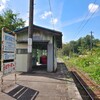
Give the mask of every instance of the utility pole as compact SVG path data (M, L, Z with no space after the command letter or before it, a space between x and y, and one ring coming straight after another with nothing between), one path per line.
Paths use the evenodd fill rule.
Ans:
M33 27L33 15L34 7L33 9L34 5L34 0L30 0L29 5L29 21L28 34L28 55L27 64L28 72L32 71L32 41Z
M93 34L92 30L90 33L91 33L90 45L91 53L92 56L92 32Z

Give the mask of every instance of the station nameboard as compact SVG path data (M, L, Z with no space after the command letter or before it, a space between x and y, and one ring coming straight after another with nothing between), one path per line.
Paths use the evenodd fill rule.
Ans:
M2 28L2 50L1 48L2 56L1 55L2 64L1 62L2 67L3 75L7 75L11 73L15 72L16 65L15 61L16 55L16 49L15 42L16 44L15 39L15 35L12 34L12 32L10 33L5 32L5 28Z

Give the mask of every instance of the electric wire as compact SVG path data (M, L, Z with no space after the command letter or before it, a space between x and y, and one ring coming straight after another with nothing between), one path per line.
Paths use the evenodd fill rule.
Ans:
M90 20L94 14L95 14L97 10L95 11L90 15L89 16L89 11L82 22L79 27L79 31L77 32L75 37L77 37L86 25ZM97 0L96 0L92 3L95 4L96 4ZM94 9L93 8L93 5L92 5L90 10ZM85 19L86 21L84 24ZM100 7L100 6L99 5L99 7ZM83 25L82 26L82 24L83 24Z
M54 18L53 17L51 4L50 0L48 0L49 2L49 6L51 14L51 20L53 27L54 30L55 28L55 26L53 20Z
M89 10L88 12L84 18L84 19L80 25L79 28L81 28L81 27L84 22L88 17L90 13L89 14ZM93 5L92 5L90 10L92 10L93 9ZM95 4L97 0L95 0L93 3Z
M89 12L88 12L84 19L79 27L79 31L77 33L76 38L77 36L85 26L88 22L89 22L90 18L95 14L89 15ZM96 0L92 3L95 4L97 0ZM90 11L91 9L92 11L93 6L92 4ZM85 23L84 22L86 19L87 21ZM83 23L83 27L82 25ZM87 20L87 19L88 19L89 20Z

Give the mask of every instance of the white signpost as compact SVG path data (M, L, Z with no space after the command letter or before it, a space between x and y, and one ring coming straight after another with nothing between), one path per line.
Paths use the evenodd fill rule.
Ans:
M16 66L16 61L15 63L16 55L16 45L15 47L16 43L15 34L14 35L11 31L10 33L5 32L5 28L2 28L2 35L1 48L2 46L1 51L1 69L3 73L1 78L1 82L2 88L1 86L1 91L3 91L3 77L10 74L15 72ZM15 83L16 81L16 72L15 74Z
M32 51L32 39L30 38L28 38L28 53L31 53Z

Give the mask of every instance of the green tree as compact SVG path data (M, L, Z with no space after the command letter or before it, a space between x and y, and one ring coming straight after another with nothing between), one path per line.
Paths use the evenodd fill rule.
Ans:
M18 29L24 27L25 23L25 20L24 22L22 18L18 18L18 14L13 13L13 11L9 9L5 11L1 14L0 15L0 46L1 44L1 31L3 27L5 27L12 31L16 29ZM0 52L1 50L1 45L0 47ZM1 56L0 55L0 57L1 57Z
M3 14L0 14L0 33L3 26L4 27L5 27L9 29L9 30L13 30L18 29L24 27L25 23L25 20L24 22L22 18L18 18L18 14L13 13L13 11L9 9L9 10L4 11Z
M70 48L71 52L76 53L78 52L77 45L77 41L70 41Z
M93 43L93 47L100 47L100 40L98 39L94 39L92 43Z
M91 44L91 36L89 35L87 35L84 37L79 38L77 41L71 41L68 43L62 45L62 49L60 50L59 51L60 56L62 53L62 56L71 56L76 55L76 57L78 53L80 55L81 54L85 55L83 54L87 54L87 52L91 50L90 46ZM95 39L93 35L92 37L92 48L95 47L100 47L100 40L99 39Z
M65 43L67 44L63 44L62 49L62 55L69 56L70 50L71 52L70 45L69 43Z

